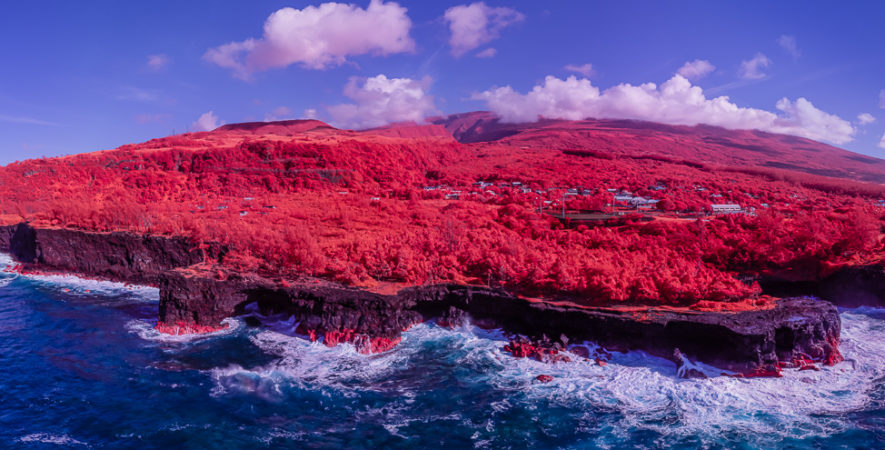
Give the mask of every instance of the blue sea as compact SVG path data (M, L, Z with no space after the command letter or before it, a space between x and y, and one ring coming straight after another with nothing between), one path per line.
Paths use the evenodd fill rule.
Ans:
M885 448L885 309L842 310L844 362L817 372L786 370L784 378L743 380L724 377L701 380L677 379L674 363L639 352L615 353L609 365L599 366L582 360L552 365L511 357L501 351L506 336L468 325L452 331L426 322L405 333L401 345L381 355L360 355L348 344L330 348L294 335L295 322L289 317L259 317L263 326L248 326L243 318L229 319L229 330L197 337L174 337L155 333L158 296L156 289L58 276L24 276L0 273L0 448L511 448L754 448L775 446L797 448ZM535 381L540 373L555 377L549 384Z

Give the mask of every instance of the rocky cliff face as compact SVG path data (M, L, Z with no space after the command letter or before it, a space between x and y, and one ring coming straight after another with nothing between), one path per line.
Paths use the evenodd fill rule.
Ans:
M535 301L513 296L501 290L457 285L439 285L408 288L395 295L382 295L331 284L303 284L284 287L265 279L233 275L218 279L212 274L197 274L184 270L175 270L161 282L160 319L165 322L190 321L206 326L215 326L224 318L235 315L253 302L265 313L285 313L294 315L305 335L328 337L344 330L354 334L377 338L398 339L401 331L422 320L444 317L448 322L468 316L538 340L548 336L558 340L590 340L608 348L638 349L669 358L677 348L685 355L731 370L745 371L807 356L822 360L837 360L841 324L836 307L829 303L805 298L782 299L774 309L734 313L704 312L650 308L643 309L591 308L570 304Z
M199 249L197 245L181 238L171 238L156 236L142 236L125 232L98 233L52 228L35 228L25 222L14 226L0 227L0 245L11 253L19 262L53 270L71 272L109 279L142 284L157 285L165 272L178 267L186 267L202 262L205 257L217 259L223 256L225 249L218 245L208 245L205 250Z
M792 281L775 278L767 278L758 280L764 292L770 295L779 297L796 296L815 296L828 301L838 306L851 308L861 306L885 307L885 268L881 265L868 265L844 268L819 281Z
M839 315L834 305L805 298L781 299L773 309L734 313L702 312L656 308L588 308L564 302L549 302L520 298L497 289L457 285L418 286L402 290L396 295L383 295L316 280L291 285L255 275L233 273L205 264L204 258L222 259L225 249L211 245L204 251L183 239L143 236L126 233L93 233L60 229L39 229L23 223L13 227L0 227L0 246L9 250L18 261L32 266L130 282L160 286L159 322L180 323L209 327L218 326L223 319L243 312L247 304L256 304L261 311L293 314L300 323L299 330L315 339L323 336L326 343L357 342L367 351L382 351L397 343L401 332L419 321L440 317L451 323L468 316L539 340L549 336L556 340L591 340L609 348L642 350L670 358L678 348L682 354L731 370L746 371L808 356L825 361L838 361ZM881 279L875 274L858 278L865 281L850 285L874 298L882 299Z
M867 306L885 307L885 267L877 265L848 268L844 269L823 280L820 284L818 295L840 306L848 307Z

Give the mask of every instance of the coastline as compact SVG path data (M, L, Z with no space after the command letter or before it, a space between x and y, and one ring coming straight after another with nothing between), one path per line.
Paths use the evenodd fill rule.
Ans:
M642 308L592 307L526 299L489 287L448 284L408 287L393 295L383 295L320 280L288 283L251 274L234 273L207 263L223 257L225 249L211 244L198 251L186 239L136 235L127 232L101 233L38 227L21 224L0 228L0 249L8 249L15 259L30 268L68 272L125 282L154 285L160 287L159 323L177 330L203 332L219 328L223 319L242 313L247 304L256 303L262 311L291 313L301 324L302 333L331 345L349 341L365 353L383 352L398 344L402 331L417 323L434 319L450 325L469 317L547 345L564 346L570 341L589 340L614 350L639 350L681 362L682 356L739 373L767 373L803 360L830 363L839 362L840 321L836 307L832 303L799 297L780 299L771 309L737 312L697 311L655 307Z

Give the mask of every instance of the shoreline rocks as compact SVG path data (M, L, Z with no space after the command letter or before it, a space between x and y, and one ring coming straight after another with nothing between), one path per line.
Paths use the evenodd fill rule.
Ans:
M467 319L527 337L532 341L550 341L565 348L569 341L590 340L610 350L640 350L672 360L675 349L691 359L744 374L770 372L769 368L801 359L831 363L839 362L838 345L841 325L835 305L807 298L780 298L772 309L737 312L708 312L656 307L588 307L567 302L545 301L514 296L501 289L450 284L409 287L393 295L382 295L330 282L314 280L286 283L252 274L240 274L207 264L204 258L221 259L227 249L215 244L204 245L202 251L184 239L119 233L99 233L49 228L35 228L26 223L0 229L0 250L7 249L26 266L79 273L121 281L154 285L160 287L159 328L177 333L184 331L216 330L225 318L244 313L247 305L256 304L261 312L287 313L296 317L303 332L314 340L322 337L327 346L349 341L365 352L387 351L398 343L402 332L418 322L437 318L442 325L456 326ZM549 340L546 336L560 336L559 340Z

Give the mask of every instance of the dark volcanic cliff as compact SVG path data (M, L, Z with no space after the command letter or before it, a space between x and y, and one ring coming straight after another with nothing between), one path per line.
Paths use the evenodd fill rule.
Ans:
M203 251L186 239L154 236L142 236L125 232L97 233L55 228L35 228L25 223L16 225L0 227L0 248L7 249L17 261L59 271L68 271L96 277L141 284L157 285L165 272L178 267L187 267L204 261L205 256L218 260L226 251L218 245L208 245Z
M0 245L19 261L33 267L72 272L116 280L157 285L160 289L159 320L163 323L191 323L204 326L216 326L225 318L242 313L247 305L255 303L264 312L285 312L296 317L303 332L337 342L361 338L372 340L371 349L382 350L397 342L402 331L423 320L442 317L448 320L466 315L496 324L510 332L532 336L592 340L610 348L640 349L669 358L678 347L683 354L732 370L751 370L808 355L825 360L837 359L840 322L836 308L831 303L802 298L781 299L773 309L735 313L705 312L659 308L591 308L563 302L540 301L517 297L497 289L457 285L436 285L407 288L394 295L382 295L319 280L289 284L253 275L232 273L204 264L204 257L222 258L225 250L213 245L202 251L186 240L124 233L94 233L61 229L36 229L25 223L12 227L0 227ZM882 286L880 277L862 286Z

